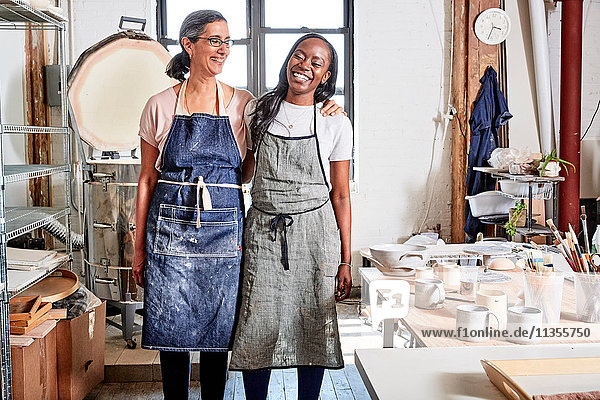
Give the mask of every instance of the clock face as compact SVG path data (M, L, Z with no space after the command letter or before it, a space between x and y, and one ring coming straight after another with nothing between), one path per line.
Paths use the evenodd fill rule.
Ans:
M493 45L498 44L505 40L510 30L510 20L507 13L503 10L498 8L492 8L484 11L476 18L474 30L478 39L487 44Z

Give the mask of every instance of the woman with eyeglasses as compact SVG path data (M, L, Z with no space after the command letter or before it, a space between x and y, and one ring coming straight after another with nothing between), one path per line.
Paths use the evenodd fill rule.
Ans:
M335 302L347 297L351 288L350 257L351 210L349 188L349 165L352 154L352 127L348 118L342 115L327 119L320 114L322 103L334 95L337 75L337 55L332 45L321 35L309 34L302 37L294 44L281 68L277 87L247 106L253 151L248 152L247 160L256 162L252 191L252 206L249 210L244 232L244 253L241 308L235 336L230 369L242 370L247 400L266 400L271 369L296 367L298 371L298 399L318 399L325 368L336 369L344 366L339 339Z
M227 352L231 349L232 335L237 313L244 206L241 188L243 171L242 164L247 148L243 116L244 108L253 97L248 91L233 88L216 80L215 76L221 73L232 43L225 18L218 11L200 10L187 15L181 26L179 40L182 51L171 60L166 72L181 83L149 98L140 120L141 152L141 172L138 185L136 220L137 239L132 269L136 282L144 287L145 310L142 337L142 348L159 350L165 399L188 399L190 377L190 351L200 351L200 378L202 399L221 399L224 393L227 367Z

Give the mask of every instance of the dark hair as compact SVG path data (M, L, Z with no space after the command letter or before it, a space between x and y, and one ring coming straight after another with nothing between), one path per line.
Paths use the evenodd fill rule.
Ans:
M213 22L220 21L227 21L220 12L212 10L199 10L191 13L185 18L181 26L179 34L179 43L182 49L180 53L174 56L169 63L166 70L166 74L170 77L181 81L185 81L185 75L190 71L190 57L183 47L182 40L185 36L193 43L197 42L206 29L206 25Z
M294 52L302 41L312 38L318 38L328 45L330 52L330 62L328 70L331 74L328 80L324 83L319 84L314 94L314 99L315 103L326 101L335 94L338 67L337 54L335 49L329 41L319 34L309 33L298 39L292 47L285 60L279 72L279 80L276 87L259 98L254 111L251 115L250 128L254 150L259 143L263 135L273 122L280 109L282 101L284 100L288 92L289 84L287 77L287 65Z

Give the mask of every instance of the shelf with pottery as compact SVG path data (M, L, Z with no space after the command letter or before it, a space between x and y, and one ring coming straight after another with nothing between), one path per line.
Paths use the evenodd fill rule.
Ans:
M532 175L516 174L511 174L505 171L489 167L473 167L473 170L489 174L495 179L501 187L501 193L516 200L525 198L528 202L528 212L525 227L517 228L516 232L524 236L549 236L553 233L544 226L534 223L532 214L533 200L538 199L548 200L552 199L553 203L553 219L556 219L558 207L557 198L557 185L566 179L560 176L552 177ZM507 184L513 185L510 192L501 186L503 181ZM500 225L504 225L504 222L496 222L492 220L482 222ZM519 189L519 185L525 185L526 190Z

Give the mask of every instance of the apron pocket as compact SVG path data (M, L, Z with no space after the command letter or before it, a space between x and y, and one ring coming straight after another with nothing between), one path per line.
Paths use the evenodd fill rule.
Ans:
M200 227L196 228L196 208L176 205L160 204L153 249L153 253L162 255L186 257L237 257L239 252L238 243L238 221L236 208L226 208L200 211Z

